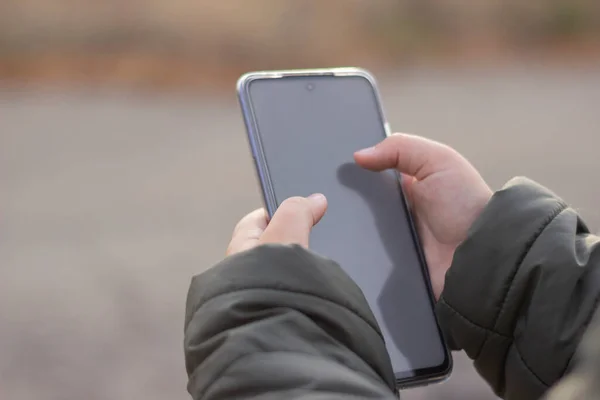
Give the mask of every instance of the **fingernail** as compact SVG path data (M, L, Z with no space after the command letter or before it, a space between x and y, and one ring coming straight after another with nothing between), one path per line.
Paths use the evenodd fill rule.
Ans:
M308 195L308 199L316 205L320 205L327 202L326 198L323 194L319 193L316 193L309 196Z
M376 147L374 146L368 148L362 149L356 152L356 154L361 155L367 155L371 154L375 151Z

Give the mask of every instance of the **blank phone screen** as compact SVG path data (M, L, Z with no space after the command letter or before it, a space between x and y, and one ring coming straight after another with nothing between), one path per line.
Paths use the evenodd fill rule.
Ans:
M374 145L385 137L385 130L374 87L368 79L360 76L305 76L255 80L250 83L246 93L252 110L267 172L277 204L289 197L322 193L328 198L328 211L311 234L311 250L337 262L361 288L382 330L396 375L406 378L418 375L418 371L442 366L447 362L445 349L436 322L427 284L396 174L392 171L370 172L354 164L353 152Z

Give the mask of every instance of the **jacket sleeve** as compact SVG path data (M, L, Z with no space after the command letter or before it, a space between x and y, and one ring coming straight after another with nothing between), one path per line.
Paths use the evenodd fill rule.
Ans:
M309 252L298 246L267 245L230 257L206 272L193 278L187 300L184 346L186 365L189 378L188 391L195 400L248 399L376 399L394 399L395 383L391 365L380 330L360 290L336 264Z
M523 178L517 178L495 194L482 214L472 227L468 237L455 253L452 265L446 276L445 287L437 307L437 314L449 342L455 350L462 349L474 360L476 368L492 387L496 394L508 400L538 399L570 369L572 357L597 306L600 292L600 246L598 237L591 235L575 211L545 188Z

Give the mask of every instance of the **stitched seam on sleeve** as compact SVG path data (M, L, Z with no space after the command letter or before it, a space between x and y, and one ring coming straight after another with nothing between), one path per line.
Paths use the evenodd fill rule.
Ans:
M474 328L480 331L483 331L484 337L481 341L481 343L475 353L473 359L477 359L479 356L490 334L494 336L498 336L507 339L512 340L512 338L508 337L484 327L474 322L459 312L453 307L442 297L440 300L440 304L443 305L451 312L473 328Z
M272 291L280 293L293 294L311 297L321 300L347 310L352 314L357 317L375 331L380 338L384 340L382 333L371 323L353 309L347 306L315 294L296 290L282 290L281 288L264 286L266 287L255 287L248 288L239 288L235 290L228 291L215 295L204 301L195 309L192 315L194 315L205 305L221 297L234 294L239 292L250 291ZM300 310L299 312L303 314Z
M510 277L510 283L504 294L500 308L494 319L494 327L496 327L498 319L503 313L510 294L514 288L514 279L521 267L527 255L539 237L553 220L567 208L567 205L561 201L558 201L558 204L546 218L534 234L527 242L523 250L517 260L517 266L513 271Z
M254 353L244 353L235 358L229 363L222 368L216 375L215 379L210 382L206 387L200 394L199 399L202 399L207 392L223 377L229 369L239 361L250 356L254 355ZM272 352L264 352L261 354L270 353L276 353L277 351ZM291 353L293 352L288 352Z
M439 303L447 308L451 312L465 322L473 326L472 327L484 332L493 334L493 335L508 339L512 339L511 337L504 335L484 327L476 323L457 311L454 307L449 304L445 298L441 297Z
M256 355L256 353L246 353L242 354L234 359L220 370L213 381L202 391L199 398L201 399L227 372L231 368L237 363L243 359L252 357ZM260 352L261 355L268 354L301 354L305 356L312 357L318 357L313 354L300 352L275 350L273 351ZM353 371L369 380L372 380L362 372L354 369L346 365L339 364L348 369ZM382 382L385 387L391 388L387 385L382 378Z
M451 312L463 320L468 324L472 325L472 327L484 332L487 334L503 338L509 340L508 346L512 345L515 349L515 352L520 360L530 374L531 373L543 386L549 387L550 385L545 382L539 377L529 365L524 358L519 348L514 340L510 337L488 329L477 324L461 314L443 299L440 299L441 304L445 306ZM477 352L478 356L485 343L483 341L482 344Z
M515 342L514 340L513 345L515 349L515 352L519 359L525 367L528 372L545 387L550 387L551 385L546 383L545 381L541 379L529 365L526 361L517 345L516 340Z
M557 204L550 214L545 218L543 222L533 235L527 242L523 250L517 259L517 267L512 272L510 278L510 283L505 291L501 305L493 320L494 322L494 329L497 325L498 320L505 308L508 297L514 286L514 279L528 253L539 237L550 223L563 211L568 207L564 202L557 200ZM480 352L484 347L488 340L487 333L480 348ZM487 332L496 332L491 330ZM479 355L477 353L476 359Z
M242 285L218 292L207 298L203 299L195 304L193 314L193 316L202 305L218 297L226 294L255 289L262 290L272 290L280 292L295 293L310 296L334 304L350 311L369 326L383 339L383 335L378 326L376 321L370 321L366 318L351 304L347 302L339 302L317 294L316 293L294 289L292 286L279 284L246 287ZM307 259L304 255L297 251L293 251L296 256L304 261L313 262Z

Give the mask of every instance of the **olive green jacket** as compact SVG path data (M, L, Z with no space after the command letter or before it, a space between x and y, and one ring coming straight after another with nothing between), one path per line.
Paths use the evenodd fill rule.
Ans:
M478 371L498 395L508 400L538 399L562 379L561 383L548 396L549 400L584 400L600 398L600 324L588 329L600 295L600 247L598 238L590 234L578 215L551 192L527 180L518 178L496 193L456 253L436 311L449 343L454 350L464 350L474 361ZM188 297L185 326L185 357L189 379L188 390L194 399L216 400L229 399L391 399L396 397L393 373L379 328L360 290L335 263L296 246L263 246L226 259L218 265L193 279ZM586 329L588 333L579 356L573 357Z

